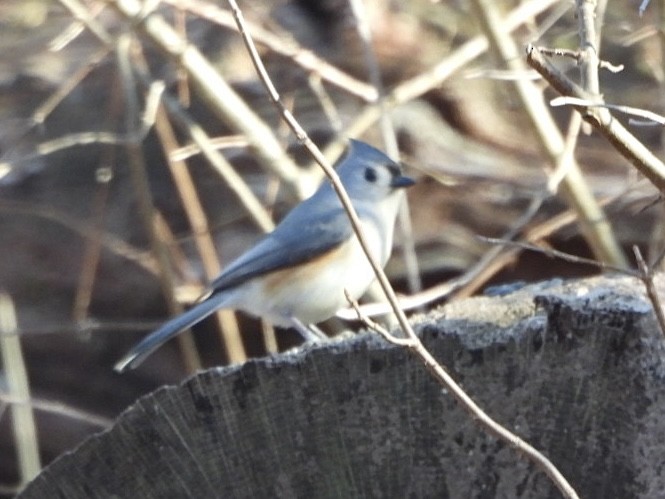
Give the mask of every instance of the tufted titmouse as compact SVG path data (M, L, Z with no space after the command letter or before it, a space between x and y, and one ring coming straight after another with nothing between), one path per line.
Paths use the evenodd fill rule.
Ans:
M304 325L317 323L331 317L347 304L344 289L356 300L364 293L375 277L339 199L329 182L324 182L314 195L296 206L273 231L233 262L212 282L207 296L188 311L169 321L142 340L116 364L115 370L120 372L137 366L164 342L222 308L239 309L264 318L278 326L294 326L304 334L308 332ZM402 195L402 188L412 185L415 181L403 175L400 166L378 150L360 141L351 140L347 153L336 170L357 212L373 255L384 266L391 254L394 225Z

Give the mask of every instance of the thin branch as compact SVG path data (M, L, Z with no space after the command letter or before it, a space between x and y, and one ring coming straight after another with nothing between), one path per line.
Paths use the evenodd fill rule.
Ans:
M16 335L18 328L14 303L9 295L0 289L0 353L9 392L15 397L21 399L30 399L30 390L26 367L20 341L20 335ZM37 475L41 469L38 441L34 415L31 407L11 405L12 419L12 428L18 456L18 464L21 483L25 484Z
M645 261L637 245L633 245L633 249L636 259L639 271L638 276L644 284L653 309L657 318L661 333L665 336L665 315L659 295L654 282L655 266L650 267Z
M478 262L477 262L461 276L447 281L410 296L400 296L398 300L399 306L404 310L413 310L435 302L438 302L474 282L477 283L492 276L501 269L503 265L491 265L500 257L501 253L505 253L503 248L496 246L485 253ZM509 240L516 236L532 219L540 208L545 198L542 195L534 198L527 209L503 236L504 239ZM359 306L362 314L370 317L387 314L392 310L388 303L370 303ZM347 320L353 320L354 312L347 308L337 312L337 317ZM504 262L511 260L512 256L504 257Z
M171 159L171 151L177 148L177 140L173 129L170 123L165 109L160 107L155 129L159 138L178 193L194 235L195 243L207 278L209 282L221 271L216 249L210 234L207 218L203 208L187 165L184 161L178 161ZM219 310L216 316L221 333L221 338L230 363L240 363L247 360L247 355L244 348L235 314L232 310Z
M414 99L439 86L453 74L488 50L490 45L485 35L478 35L457 48L449 55L430 69L408 80L401 83L390 92L388 99L389 104L407 102ZM552 6L558 4L558 0L531 0L520 4L507 14L501 23L502 29L507 33L514 31L523 24L531 20Z
M377 97L377 91L373 86L359 80L337 68L318 56L313 52L300 46L294 38L283 33L278 36L264 29L257 24L245 21L255 41L268 48L274 53L291 60L305 70L315 75L337 87L368 102L374 102ZM237 26L231 13L210 2L206 2L198 0L165 0L170 4L186 10L202 18L221 26L237 31Z
M576 10L578 22L578 31L580 40L579 63L581 78L581 85L589 94L596 95L600 95L600 87L598 73L598 69L600 65L598 42L599 38L596 32L595 15L595 11L597 0L576 0Z
M600 107L575 106L576 110L590 123L608 139L615 149L636 167L661 193L665 193L665 165L641 142L630 133L607 109ZM538 48L530 44L526 47L527 60L528 64L539 72L551 86L563 96L573 97L589 101L598 102L598 97L589 94L578 85L573 82L541 54Z
M94 225L94 230L84 241L84 251L72 311L72 318L77 323L82 323L87 317L93 293L96 276L102 253L102 239L107 211L111 183L114 177L113 162L116 152L116 148L110 147L100 147L101 158L95 173L96 188L94 193L91 210L91 218ZM120 107L121 93L116 85L111 90L111 97L108 106L109 112L105 113L102 121L105 127L111 127L115 117L112 111Z
M442 85L447 79L488 50L489 44L485 36L479 35L463 44L434 66L412 78L400 83L391 90L386 97L386 104L391 108L418 98L424 94ZM558 0L530 0L520 4L507 15L502 25L507 32L511 32L559 2ZM352 136L358 136L374 125L381 115L381 108L379 103L366 106L356 117L346 130L346 134Z
M582 257L563 252L552 248L546 248L533 244L520 241L513 241L501 239L482 236L477 236L479 240L492 244L515 247L540 253L550 258L557 258L571 263L589 265L602 270L610 270L619 273L635 277L639 277L638 273L631 269L616 266L595 260Z
M330 126L336 133L340 133L343 127L341 116L333 100L323 84L320 76L313 73L308 76L307 81L309 88L314 96L317 100L325 117L328 121Z
M11 168L11 163L20 161L24 162L36 159L46 155L53 154L64 149L75 147L81 147L94 144L99 145L122 145L127 146L141 141L146 138L152 127L156 106L164 89L163 83L153 84L149 89L144 108L140 120L140 126L125 134L103 131L74 133L39 143L35 148L35 152L23 155L10 161L0 162L0 167ZM79 80L72 80L69 85L65 85L42 105L33 116L33 126L41 123L65 95L65 91L69 92ZM31 125L26 132L32 128Z
M244 137L239 135L235 135L231 136L215 137L209 139L210 146L215 150L221 150L229 148L242 148L247 147L248 143ZM170 158L175 161L182 161L203 153L202 149L194 142L190 143L175 149L170 153Z
M414 340L410 338L400 338L393 335L382 326L374 321L368 316L363 313L360 308L358 302L351 297L347 289L344 289L345 296L348 302L356 314L358 319L368 328L377 332L388 342L403 347L413 347Z
M233 89L196 47L183 38L158 14L144 11L144 5L137 0L112 0L114 7L132 23L134 27L141 31L165 53L186 70L189 77L198 90L198 96L203 99L214 113L225 123L235 131L245 135L262 166L267 170L278 175L289 189L300 199L312 191L312 181L299 169L285 152L272 131Z
M76 20L81 22L89 30L100 40L107 46L112 45L112 37L106 30L102 24L95 19L95 15L89 10L88 6L84 5L79 0L59 0L71 13Z
M107 57L111 50L109 46L105 46L89 57L87 61L76 71L63 82L53 94L46 99L33 113L32 119L35 124L42 124L50 114L75 87L81 83L85 77Z
M101 257L103 230L107 209L107 205L111 181L113 177L113 169L108 166L100 166L96 172L97 187L94 193L91 209L94 231L85 241L84 253L81 264L81 270L78 280L72 311L73 320L78 323L86 318L91 301L98 268ZM102 162L107 164L112 151L105 151L105 157Z
M367 17L364 0L349 0L356 23L357 31L362 44L366 67L369 69L370 80L377 93L377 101L381 110L381 116L380 120L381 132L386 151L389 157L398 162L400 158L396 134L389 113L389 109L386 103L386 94L379 64L373 49L371 29ZM408 200L405 196L398 213L398 224L402 240L402 253L406 269L408 289L412 294L423 289L415 246Z
M241 35L260 79L263 83L273 103L279 111L282 117L292 130L298 139L307 149L324 171L331 183L349 217L356 236L383 290L391 304L405 333L415 338L415 334L410 327L404 312L399 308L395 294L383 270L370 251L366 238L362 230L359 218L336 172L291 113L283 104L278 93L264 67L257 50L245 26L243 16L235 0L227 0L236 20Z
M183 68L179 66L176 71L177 89L177 93L179 101L185 108L189 108L191 103L191 97L188 77L186 72ZM187 12L181 6L182 1L178 0L177 4L174 6L175 12L175 23L177 31L183 39L187 39Z
M165 92L162 96L162 101L168 109L171 117L175 119L178 126L188 134L191 139L211 165L221 176L239 200L252 219L262 231L268 232L274 228L274 223L270 215L242 177L238 174L234 168L217 149L214 144L201 125L191 118L189 114L185 111L177 100ZM143 85L148 86L153 84L147 69L147 65L144 61L133 68Z
M547 185L549 192L556 194L562 181L570 174L570 169L576 167L575 152L578 137L581 130L583 121L579 113L573 112L570 116L564 143L564 148L556 162L554 169L549 173Z
M101 416L76 408L74 408L62 403L43 399L35 398L26 399L17 397L10 394L0 391L0 402L16 406L25 406L40 411L64 417L96 426L100 428L109 428L113 423L112 419Z
M527 457L550 477L565 497L572 499L579 499L577 494L557 468L542 454L528 443L493 420L466 394L439 363L431 355L417 338L396 338L368 318L363 317L356 304L352 302L352 306L357 310L360 320L379 333L389 342L407 348L420 359L427 369L441 385L445 387L457 400L463 409L489 433L500 440L507 443L520 454Z
M618 265L629 266L624 255L602 210L596 200L576 161L569 157L565 175L561 184L563 197L579 214L582 232L597 258L604 261ZM550 163L556 166L558 161L566 147L560 131L544 99L542 92L531 80L517 80L512 83L536 134L537 139L549 158ZM496 4L488 0L473 0L475 11L492 46L506 67L513 70L523 70L525 66L516 43L503 26Z
M522 216L515 222L510 230L499 239L500 243L495 246L483 255L481 259L460 276L429 288L419 293L407 296L398 296L398 302L401 308L406 311L413 310L429 304L442 301L454 293L456 297L469 296L490 278L517 258L520 249L541 251L542 247L532 244L542 240L558 230L577 221L576 213L570 209L527 230L524 235L524 239L532 243L515 243L511 241L528 223L539 208L544 198L535 198ZM360 304L360 309L363 314L372 317L390 313L392 309L387 303L379 302ZM337 312L336 316L344 320L352 320L357 316L352 308L346 308ZM592 265L600 268L619 271L620 267L613 267L594 260L588 260L580 263ZM624 194L619 194L610 198L601 200L600 204L604 206L614 201ZM636 275L628 268L624 268L620 271L629 275ZM660 257L665 259L665 250Z
M541 47L540 49L543 54L550 56L557 56L569 58L579 62L583 59L583 55L577 50L558 48L549 48ZM624 70L625 68L623 64L613 64L608 61L600 60L598 63L600 69L605 69L613 73L618 73Z
M81 34L85 29L85 25L82 21L75 20L68 26L57 36L48 43L48 50L55 52L62 50ZM95 1L87 6L88 12L87 16L91 19L95 18L106 8L106 2L102 1ZM65 4L68 2L60 2Z
M147 170L140 141L126 144L126 150L131 181L135 194L138 206L138 213L150 243L151 249L159 266L160 271L158 275L160 285L169 310L174 315L181 313L183 309L176 299L174 291L175 285L175 277L167 255L166 246L158 234L156 213L147 175ZM126 114L125 125L130 134L141 126L138 114L138 103L137 86L131 60L131 52L132 38L128 35L123 35L118 39L116 54L122 88L125 99ZM178 336L178 341L181 346L181 350L185 352L192 352L195 348L191 332ZM187 355L186 359L195 361L186 365L187 372L193 372L201 366L196 356Z
M65 213L59 212L52 207L26 203L2 201L0 205L0 213L12 213L32 217L36 217L53 222L77 234L82 238L94 237L97 228L89 223L78 220ZM122 239L106 231L102 236L102 243L105 249L116 255L134 263L152 274L158 274L158 266L156 261L150 253L132 246Z
M526 456L550 477L565 496L571 498L579 497L555 466L542 454L490 418L455 382L452 378L424 347L410 325L404 313L399 307L396 296L383 270L373 257L364 235L356 212L336 173L293 116L284 106L263 65L244 23L242 14L235 0L228 0L239 29L254 65L271 98L285 121L323 169L330 180L352 224L355 233L368 260L390 303L403 331L411 342L409 350L414 353L442 385L452 393L465 410L491 434L512 446Z
M646 119L651 121L657 124L665 126L665 116L660 115L651 111L639 108L629 106L608 104L603 102L572 97L565 97L556 97L550 101L550 105L554 107L561 106L578 106L590 108L591 107L600 107L617 111L621 113Z

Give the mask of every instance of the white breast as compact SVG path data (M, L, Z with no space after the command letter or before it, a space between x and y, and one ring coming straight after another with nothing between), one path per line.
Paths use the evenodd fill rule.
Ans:
M244 284L234 291L230 306L267 319L277 326L291 326L290 318L294 317L306 324L318 323L331 317L340 309L348 305L344 292L345 288L353 299L359 299L375 278L374 273L355 234L348 242L344 243L329 253L302 265L277 271ZM364 232L373 255L381 265L385 264L388 258L392 241L392 230L389 239L390 247L383 243L377 229L371 224L363 224Z

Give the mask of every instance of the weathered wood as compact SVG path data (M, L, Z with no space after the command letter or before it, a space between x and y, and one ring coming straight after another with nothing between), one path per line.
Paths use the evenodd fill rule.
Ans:
M406 352L367 335L358 338L229 368L208 370L176 387L166 387L142 399L124 413L111 430L86 440L78 449L59 458L28 486L20 498L202 497L559 497L547 478L518 457L515 451L485 435ZM491 415L545 452L584 498L653 498L665 491L665 476L661 471L665 445L665 369L663 363L663 340L639 283L629 278L599 278L570 282L551 281L527 287L504 297L482 297L457 302L416 320L428 347Z

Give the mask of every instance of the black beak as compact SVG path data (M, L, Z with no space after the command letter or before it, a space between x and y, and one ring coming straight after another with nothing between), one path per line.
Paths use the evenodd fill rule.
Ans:
M404 188L409 187L415 184L415 181L411 178L407 176L402 175L398 175L393 177L390 185L394 188Z

